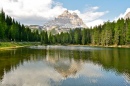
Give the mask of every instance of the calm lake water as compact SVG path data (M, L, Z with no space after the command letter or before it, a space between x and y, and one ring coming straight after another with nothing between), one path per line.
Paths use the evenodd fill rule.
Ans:
M73 46L31 46L33 47L14 49L12 50L0 51L0 86L130 86L130 49L120 48L101 48L97 47Z

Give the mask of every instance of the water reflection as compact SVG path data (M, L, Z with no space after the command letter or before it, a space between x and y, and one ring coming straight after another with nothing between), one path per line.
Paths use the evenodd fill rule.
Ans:
M0 52L1 57L0 58L0 73L1 81L0 86L80 86L110 86L129 86L130 84L130 60L129 55L130 57L130 53L129 49L125 49L107 48L103 48L83 47L75 47L67 48L63 46L52 46L47 47L43 46L45 47L37 47L25 48L21 48L17 50L12 50L8 51Z

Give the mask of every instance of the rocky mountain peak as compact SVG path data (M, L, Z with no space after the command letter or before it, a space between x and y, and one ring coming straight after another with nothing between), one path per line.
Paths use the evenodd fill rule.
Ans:
M72 14L67 10L65 10L62 14L57 17L60 18L71 18L69 19L75 18L79 18L79 17L74 11Z
M50 30L54 29L62 32L63 31L72 29L77 28L86 28L87 27L84 22L83 22L81 18L79 18L79 16L75 13L71 13L67 10L64 11L64 12L53 20L48 22L45 24L44 24L43 28L48 29L46 30Z
M63 17L67 17L71 16L71 12L70 14L68 10L65 10L62 14L57 17L59 18Z
M65 14L69 14L69 12L70 11L66 10L62 13Z
M72 14L73 16L77 16L78 18L78 16L74 11Z
M129 12L125 15L124 19L130 18L130 12Z

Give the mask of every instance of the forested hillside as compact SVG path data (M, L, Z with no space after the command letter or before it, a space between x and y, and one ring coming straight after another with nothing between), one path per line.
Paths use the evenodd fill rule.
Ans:
M32 31L28 28L24 28L26 27L22 24L22 25L18 22L14 20L14 19L7 15L7 17L5 14L3 10L1 10L0 15L0 41L40 41L40 34L38 34L38 31L30 32Z
M119 19L115 22L109 22L111 21L106 22L102 25L96 26L92 28L86 28L82 30L77 28L78 29L72 30L71 29L69 33L63 33L51 36L53 35L50 34L49 38L49 42L53 44L55 43L68 44L80 44L84 45L86 44L101 45L105 46L114 45L123 45L130 44L130 19L126 19L125 21L122 17L122 19Z
M130 44L130 19L125 19L127 20L121 19L116 20L118 21L110 22L111 21L106 22L102 25L96 26L92 28L86 28L82 29L78 28L74 30L70 30L69 32L65 33L63 33L63 32L59 34L53 35L50 33L48 34L47 32L43 31L39 32L38 30L31 32L32 31L28 28L24 28L26 27L22 24L22 25L9 16L5 16L5 14L3 10L1 10L0 15L0 41L15 41L22 42L20 41L34 42L38 42L36 41L46 44L80 44L84 45L88 44L99 45L107 46L112 45L125 45Z

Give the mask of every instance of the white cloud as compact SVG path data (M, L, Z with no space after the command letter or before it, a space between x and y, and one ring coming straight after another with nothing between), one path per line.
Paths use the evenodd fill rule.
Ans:
M93 26L91 27L101 25L104 23L104 20L100 19L96 19L98 20L94 20L90 22L88 22L85 24L89 27Z
M41 0L0 0L0 8L3 8L6 13L7 14L13 17L17 20L21 22L27 24L25 23L32 24L30 23L35 23L38 24L39 22L37 23L37 22L40 18L41 23L39 24L42 24L48 20L54 18L54 17L59 15L60 14L65 10L67 9L65 8L64 7L63 9L62 4L55 2L52 0L45 0L47 1ZM28 19L28 22L25 21Z
M53 19L53 18L58 16L59 15L65 10L67 9L62 6L62 3L56 2L53 1L55 0L45 0L47 1L41 0L0 0L0 8L3 8L6 13L7 14L11 16L17 20L24 24L38 24L43 25L43 23L47 22L49 20ZM83 12L78 11L80 10L69 10L72 12L76 12L83 20L87 25L88 26L92 25L93 26L103 22L103 20L101 21L100 17L106 14L107 12L108 14L108 11L102 12L98 12L99 7L95 6L97 7L92 7L88 8ZM96 21L99 21L100 19L100 22L96 23ZM91 23L94 22L93 24Z
M71 9L71 12L75 12L76 13L81 17L88 27L92 27L90 26L94 27L92 26L103 24L104 21L106 21L99 18L101 17L108 13L109 11L100 12L96 11L100 8L96 6L97 7L91 7L87 9L87 10L82 13L78 10L72 11Z
M79 76L84 77L85 77L85 79L83 78L86 82L87 84L90 80L94 83L96 83L98 81L98 77L99 79L103 77L104 77L101 70L102 67L99 65L95 65L91 62L82 63L82 61L76 62L75 60L71 60L71 62L68 58L68 60L64 59L63 58L58 61L55 61L55 59L54 57L50 58L50 61L46 61L45 59L38 61L37 60L33 61L25 61L21 66L20 64L17 68L13 67L12 67L10 71L4 73L4 74L1 84L0 82L0 86L49 86L53 85L60 86L63 80L63 82L71 78L72 79L76 80L74 81L79 81ZM63 71L59 72L59 70L63 70L64 66L65 67L68 69L64 69L67 71ZM69 75L66 78L62 75ZM73 71L73 69L78 71L77 72ZM82 82L81 80L81 83L77 83L80 85ZM54 62L51 62L52 61Z
M62 76L54 70L55 69L49 66L48 65L48 64L45 60L44 62L40 61L41 62L34 62L36 63L30 62L24 62L24 64L19 66L17 69L13 68L12 69L10 72L5 73L5 76L4 74L2 82L1 84L3 85L0 85L1 86L51 86L51 80L52 80L56 83L60 83L61 79L62 81Z

